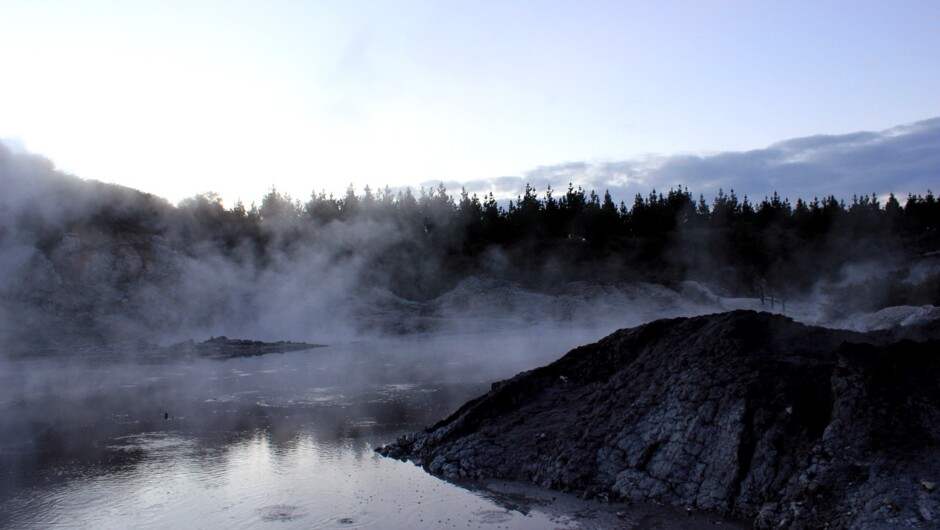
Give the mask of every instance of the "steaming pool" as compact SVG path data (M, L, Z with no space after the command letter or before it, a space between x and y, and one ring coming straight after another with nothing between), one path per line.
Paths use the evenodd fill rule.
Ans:
M0 528L500 528L711 527L716 521L707 517L691 517L663 508L624 508L512 483L454 484L435 478L414 465L377 456L373 448L439 420L496 381L556 359L572 347L596 340L607 331L569 329L480 336L440 336L341 344L312 350L222 361L201 359L160 363L125 357L100 356L81 362L60 358L7 361L0 365L0 411L4 423L0 439Z

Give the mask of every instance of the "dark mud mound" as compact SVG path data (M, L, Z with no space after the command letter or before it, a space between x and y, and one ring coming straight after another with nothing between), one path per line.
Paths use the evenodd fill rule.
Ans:
M319 344L300 343L284 341L270 342L242 339L231 339L224 336L210 338L203 342L196 343L191 341L177 344L168 348L165 352L170 355L184 355L223 359L241 357L250 357L276 353L284 353L325 347L325 345Z
M596 343L577 348L558 361L493 385L493 389L424 432L405 436L378 451L388 456L411 459L431 472L450 477L517 479L592 496L661 503L752 519L758 528L873 527L931 527L940 523L940 353L940 342L897 341L889 334L869 335L802 325L782 316L742 311L694 318L665 320L617 332Z

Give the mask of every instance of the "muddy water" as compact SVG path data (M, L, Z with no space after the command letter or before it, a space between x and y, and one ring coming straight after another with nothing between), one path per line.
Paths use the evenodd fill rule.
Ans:
M132 352L77 362L61 358L0 363L0 527L21 528L522 528L631 527L712 525L710 518L684 518L666 510L650 513L570 498L519 486L456 485L436 479L413 465L379 457L372 448L443 417L488 388L491 382L555 359L572 347L598 338L597 330L572 330L550 334L543 331L508 336L442 336L417 339L343 344L308 351L224 361L195 360L157 363L135 358Z

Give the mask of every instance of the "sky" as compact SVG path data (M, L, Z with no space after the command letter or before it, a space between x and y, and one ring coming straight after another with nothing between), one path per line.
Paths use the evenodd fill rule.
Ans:
M8 146L49 157L58 168L85 178L122 184L177 201L201 192L216 191L228 202L259 200L272 186L303 200L315 191L342 193L349 184L396 187L438 183L500 193L529 179L563 188L568 181L629 192L683 183L708 196L719 186L769 194L768 185L791 194L921 192L940 172L935 119L940 111L940 1L657 1L352 2L268 0L264 1L0 0L0 137Z

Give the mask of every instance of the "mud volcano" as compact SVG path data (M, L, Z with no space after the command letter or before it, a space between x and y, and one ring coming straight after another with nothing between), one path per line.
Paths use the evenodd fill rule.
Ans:
M940 515L940 341L896 340L897 333L864 334L802 325L784 317L746 310L694 318L663 320L614 333L597 343L577 348L554 363L494 384L492 390L423 432L404 436L377 451L387 456L412 460L432 473L454 478L498 478L530 481L550 488L579 492L586 496L640 502L657 502L751 519L758 528L936 527Z

